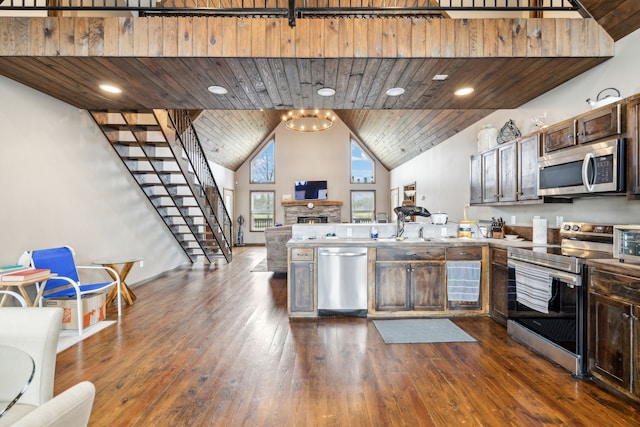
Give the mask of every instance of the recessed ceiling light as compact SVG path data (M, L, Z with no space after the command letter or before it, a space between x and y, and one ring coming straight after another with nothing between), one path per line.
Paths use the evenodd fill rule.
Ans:
M400 87L394 87L396 88L391 88L386 91L386 95L391 96L398 96L402 95L405 91L405 89Z
M443 81L447 79L448 77L448 75L444 74L437 74L431 79L434 81Z
M332 88L324 87L326 88L322 88L317 91L318 95L327 97L335 95L336 91Z
M227 93L228 92L227 89L221 86L211 85L213 86L209 86L208 89L211 93L218 95L223 95Z
M100 89L106 92L117 94L118 94L122 93L122 89L113 85L106 84L103 84L99 85Z
M473 91L474 93L474 88L470 87L466 87L457 90L453 93L457 96L464 96L472 93Z

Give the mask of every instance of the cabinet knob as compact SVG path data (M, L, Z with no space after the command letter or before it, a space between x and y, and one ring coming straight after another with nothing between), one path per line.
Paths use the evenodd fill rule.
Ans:
M627 313L622 313L622 318L625 319L629 319L631 316Z

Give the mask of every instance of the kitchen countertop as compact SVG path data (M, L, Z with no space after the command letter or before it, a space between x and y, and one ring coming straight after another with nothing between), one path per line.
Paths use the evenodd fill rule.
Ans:
M545 245L535 244L531 241L511 240L487 238L429 238L423 239L411 238L400 240L393 239L349 238L319 238L315 239L292 239L287 242L287 247L295 248L306 247L325 247L329 246L338 247L348 246L371 247L390 247L413 246L442 246L446 247L467 246L485 246L490 245L496 247L506 248L511 247L522 247L549 246Z

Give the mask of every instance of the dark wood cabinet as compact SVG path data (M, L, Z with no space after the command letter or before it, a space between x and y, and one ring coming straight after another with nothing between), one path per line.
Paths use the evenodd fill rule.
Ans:
M406 311L411 309L410 293L411 271L411 263L385 262L376 262L376 271L375 288L376 296L375 300L376 310L383 311Z
M539 198L538 194L538 161L540 154L540 134L539 133L523 138L517 141L517 156L518 162L517 171L518 185L517 200L535 200Z
M477 154L470 157L470 204L481 204L483 201L483 182L482 177L483 173L482 164L482 154Z
M411 278L412 278L411 287L411 291L412 310L438 311L444 310L444 264L441 262L424 262L422 263L416 263L412 265Z
M621 103L617 103L594 110L590 113L586 113L578 117L576 121L577 125L577 142L580 144L592 142L604 138L621 134L623 131L624 110Z
M568 120L551 126L547 127L543 133L543 152L547 153L576 145L576 120Z
M482 181L482 203L488 203L497 202L499 199L499 180L498 182L499 174L498 164L499 158L497 149L495 149L482 153L482 173L481 177Z
M515 141L508 143L506 143L498 147L498 174L499 178L498 189L498 201L503 202L515 202L517 199L517 174L518 170L517 149Z
M615 272L617 266L612 269L595 268L590 270L589 319L588 366L595 379L602 382L626 395L636 399L640 398L640 382L634 374L640 374L640 342L636 334L640 333L638 318L640 314L640 278Z
M627 193L629 197L635 199L640 198L640 94L628 99L627 106L627 135L628 139L627 144L628 148L627 169Z
M491 248L490 251L490 317L496 321L506 327L508 316L508 277L507 254L507 249Z
M315 267L314 256L315 250L312 248L295 248L289 250L288 292L288 308L290 314L303 315L316 315L315 286Z

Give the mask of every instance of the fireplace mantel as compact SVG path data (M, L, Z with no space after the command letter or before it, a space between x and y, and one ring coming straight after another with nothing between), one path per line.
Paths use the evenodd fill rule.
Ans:
M310 202L315 206L342 206L342 201L322 200L299 200L297 201L283 201L281 206L307 206Z
M284 223L287 225L298 223L298 217L326 217L329 223L341 223L341 208L344 202L337 200L338 201L324 200L302 200L300 201L282 201L282 205L284 209Z

